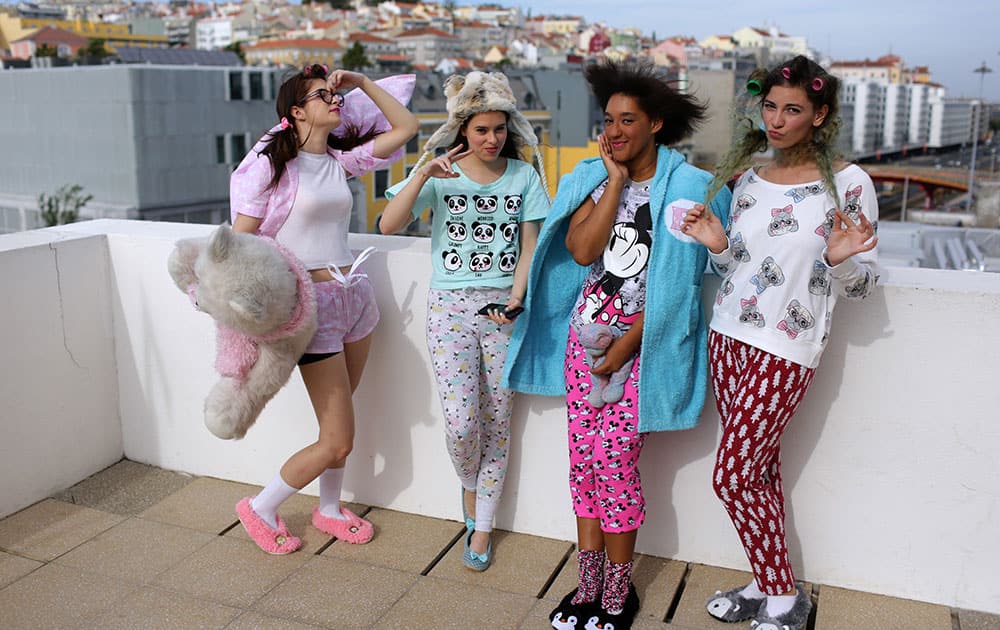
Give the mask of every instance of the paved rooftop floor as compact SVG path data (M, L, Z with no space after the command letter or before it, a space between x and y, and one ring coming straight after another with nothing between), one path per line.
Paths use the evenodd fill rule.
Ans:
M353 504L348 507L375 523L377 537L364 547L342 543L313 529L310 520L315 497L296 495L280 511L292 531L304 538L303 550L287 556L269 556L259 551L239 526L232 506L242 497L256 493L256 486L178 474L124 460L52 497L0 521L0 626L3 630L53 628L164 628L290 629L321 628L546 629L549 609L575 585L575 551L570 542L499 531L494 534L495 564L485 573L474 573L461 565L463 524ZM713 621L702 605L715 589L748 582L750 573L648 556L637 556L634 580L643 604L633 628L691 630L746 628ZM999 630L999 616L813 584L814 610L810 630Z

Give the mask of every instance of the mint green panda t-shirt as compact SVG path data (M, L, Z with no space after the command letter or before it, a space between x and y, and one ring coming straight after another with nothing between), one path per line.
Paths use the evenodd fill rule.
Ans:
M538 174L531 165L520 160L508 159L505 173L494 182L485 185L474 182L463 173L459 164L453 165L460 176L456 178L430 178L423 186L413 207L413 218L419 217L427 207L431 208L432 220L431 240L433 268L430 287L437 289L453 289L469 287L509 288L513 282L513 274L519 255L519 223L545 220L550 206ZM409 178L387 189L385 196L390 200L408 183Z

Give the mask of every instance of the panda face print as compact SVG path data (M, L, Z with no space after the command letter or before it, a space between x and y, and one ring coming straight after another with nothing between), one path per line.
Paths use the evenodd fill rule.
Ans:
M448 238L453 241L465 241L468 235L467 227L463 223L457 222L446 222L447 232Z
M472 230L473 240L478 243L488 243L494 241L496 226L491 223L486 223L474 222L472 225Z
M480 213L492 213L497 209L498 199L496 195L484 196L474 195L473 199L476 211Z
M481 272L489 270L492 266L493 260L492 253L486 252L473 253L470 263L470 269L475 272Z
M504 209L506 213L512 216L519 216L522 202L522 195L504 195Z
M462 268L462 260L457 251L453 249L442 252L442 255L445 269L449 271L456 271Z
M501 226L501 234L505 242L511 243L515 241L518 235L519 229L518 223L514 222L506 223Z
M444 199L451 215L456 215L464 213L468 208L467 197L464 195L445 195Z
M511 272L515 269L517 261L517 253L513 250L506 250L500 254L498 262L498 267L500 271L507 273Z

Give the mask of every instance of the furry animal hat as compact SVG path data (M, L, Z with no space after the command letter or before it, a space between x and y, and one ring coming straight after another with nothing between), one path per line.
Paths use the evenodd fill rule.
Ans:
M424 152L414 168L418 168L433 156L436 149L449 147L455 141L463 124L474 115L485 112L502 111L508 115L509 141L513 140L518 151L523 155L525 149L530 149L540 175L546 195L550 196L545 175L543 160L538 148L538 139L530 123L517 109L517 102L506 76L499 72L488 73L474 70L466 75L452 75L444 82L444 93L447 99L446 108L448 119L425 143Z

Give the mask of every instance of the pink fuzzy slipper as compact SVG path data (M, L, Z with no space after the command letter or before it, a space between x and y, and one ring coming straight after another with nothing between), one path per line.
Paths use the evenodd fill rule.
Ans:
M374 532L373 526L370 522L359 517L346 508L341 508L342 514L347 517L345 520L324 516L317 507L313 511L312 523L319 530L351 544L363 544L368 542L373 538Z
M253 510L250 503L253 497L245 497L236 506L236 511L245 530L257 545L265 552L276 555L283 555L291 553L299 549L302 544L301 539L292 535L281 517L276 515L277 529L273 529L258 515Z

